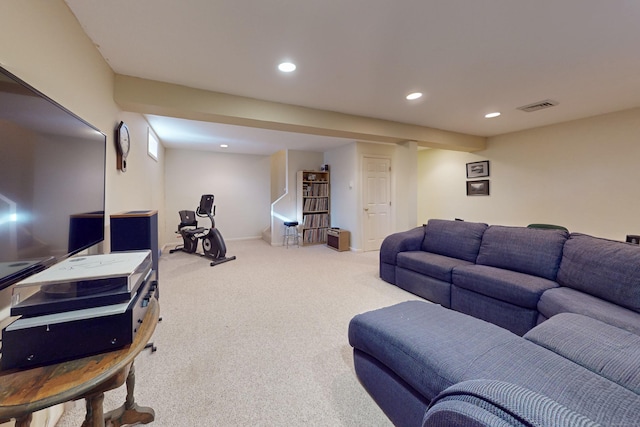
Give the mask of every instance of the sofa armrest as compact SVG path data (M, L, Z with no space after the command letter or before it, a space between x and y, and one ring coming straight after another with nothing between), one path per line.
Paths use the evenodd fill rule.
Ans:
M410 230L393 234L386 237L382 243L380 251L380 262L393 265L396 265L396 260L398 252L415 251L420 250L424 238L425 230L423 225Z
M440 401L431 408L425 415L422 426L427 427L455 426L458 427L514 427L514 424L509 422L476 404L462 400L449 399ZM515 426L520 426L523 424L515 424Z
M446 425L452 425L470 427L508 426L513 427L545 426L564 427L594 427L598 424L545 396L515 384L499 381L483 379L464 381L449 387L433 399L423 419L422 427L432 427Z
M425 227L422 226L403 232L393 234L386 237L382 243L380 251L379 273L382 280L392 284L396 284L396 262L398 252L412 251L416 251L420 250L422 243L424 239Z

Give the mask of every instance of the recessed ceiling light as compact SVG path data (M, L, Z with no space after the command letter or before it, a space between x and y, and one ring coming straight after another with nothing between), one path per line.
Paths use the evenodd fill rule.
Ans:
M502 114L499 112L493 112L491 113L485 114L484 118L494 118L499 116Z
M228 145L226 144L221 144L220 147L223 148L228 148Z
M296 71L296 66L294 63L288 62L284 62L280 64L279 63L278 69L283 72L293 72L295 69Z
M419 92L415 92L406 96L406 99L409 100L415 100L420 98L424 95L423 94Z

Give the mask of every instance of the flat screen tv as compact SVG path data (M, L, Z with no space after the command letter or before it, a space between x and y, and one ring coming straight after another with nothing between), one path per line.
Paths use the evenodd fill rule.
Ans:
M7 71L0 67L0 290L69 256L95 245L104 239L105 179L106 136L97 129Z

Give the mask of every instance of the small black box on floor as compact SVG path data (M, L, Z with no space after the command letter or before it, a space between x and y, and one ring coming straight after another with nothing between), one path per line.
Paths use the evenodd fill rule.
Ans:
M640 235L627 235L626 238L626 242L638 245L640 245Z

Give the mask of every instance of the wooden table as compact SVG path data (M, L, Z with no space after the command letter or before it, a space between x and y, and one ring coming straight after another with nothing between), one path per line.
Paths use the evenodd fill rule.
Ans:
M139 407L135 402L133 395L135 380L134 359L146 346L152 335L159 318L159 304L155 298L151 298L143 322L136 335L133 343L122 349L57 364L25 370L0 372L0 423L16 418L16 427L29 427L33 412L58 404L82 398L86 399L87 414L82 427L103 427L110 422L112 426L117 427L128 424L140 423L147 424L154 420L155 414L152 408ZM119 408L106 414L103 413L104 392L121 386L126 381L127 387L127 395L125 403Z

